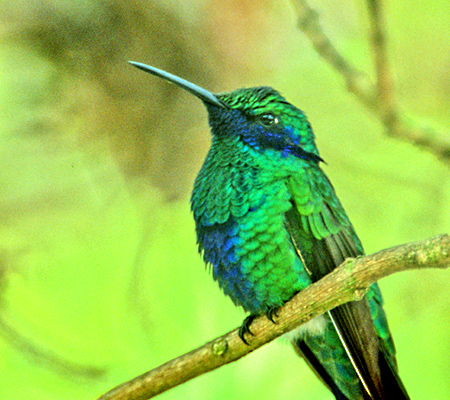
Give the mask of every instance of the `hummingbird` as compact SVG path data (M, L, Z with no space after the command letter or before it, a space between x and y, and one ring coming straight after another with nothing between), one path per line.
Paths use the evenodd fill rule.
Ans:
M312 127L304 113L286 100L279 92L269 87L244 88L225 93L214 94L190 82L152 66L130 61L135 67L164 79L186 90L202 100L207 109L212 136L212 144L195 182L191 198L191 208L195 221L198 246L206 263L211 267L213 278L237 306L241 306L249 315L244 321L239 332L241 338L246 344L252 320L257 316L265 314L272 322L277 309L299 292L331 272L347 258L364 254L362 245L329 180L321 168L323 161L318 152ZM373 284L362 300L343 304L303 325L288 336L294 348L338 400L400 400L409 398L398 372L394 345L383 308L383 301L378 284Z

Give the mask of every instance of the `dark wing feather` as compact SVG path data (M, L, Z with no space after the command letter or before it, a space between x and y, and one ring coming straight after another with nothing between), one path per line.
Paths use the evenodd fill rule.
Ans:
M313 281L317 281L330 272L343 262L346 257L353 257L359 255L355 245L349 242L347 235L342 230L323 239L318 239L304 230L298 210L294 207L286 213L286 225L290 234L295 247L309 270ZM372 361L374 354L378 354L378 341L370 343L370 338L376 338L374 330L365 335L364 341L361 335L364 331L357 326L373 326L368 306L366 301L359 302L347 303L331 311L330 315L355 364L369 391L374 392L378 391L372 382L379 381L379 376L373 377L370 372L374 363Z
M409 399L391 361L389 354L385 352L376 332L367 299L356 302L350 302L331 310L329 314L364 387L368 399ZM347 257L354 257L363 254L362 247L356 235L341 206L334 196L333 200L336 211L324 200L319 212L307 216L301 215L293 199L293 208L286 213L286 226L298 254L310 274L313 281L317 281L340 265ZM324 370L319 372L316 366L316 371L326 383L331 379ZM327 180L328 188L332 190L331 185ZM314 364L314 360L310 360L309 364Z

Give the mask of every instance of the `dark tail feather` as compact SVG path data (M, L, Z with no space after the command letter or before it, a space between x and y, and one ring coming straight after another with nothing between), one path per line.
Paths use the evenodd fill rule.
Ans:
M381 400L411 400L399 376L395 367L390 360L386 358L382 351L379 354L379 362L381 379L383 386L384 392L384 396Z

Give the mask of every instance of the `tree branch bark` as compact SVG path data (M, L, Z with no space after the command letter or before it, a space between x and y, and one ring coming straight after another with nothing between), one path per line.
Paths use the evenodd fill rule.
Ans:
M151 398L195 377L229 363L237 360L285 333L343 303L361 299L373 283L384 277L400 271L428 268L450 268L450 235L441 235L434 238L389 248L370 255L347 260L330 274L301 292L280 308L274 324L264 316L256 318L251 325L252 336L248 337L249 346L245 345L239 337L236 329L186 354L164 364L113 389L97 400L142 400Z
M388 66L388 58L386 48L386 36L381 5L381 0L367 0L372 33L372 46L374 54L374 60L377 79L375 85L367 74L357 69L341 55L333 44L323 31L319 21L319 14L310 6L306 0L293 0L292 4L298 19L298 26L308 38L319 55L335 69L345 79L348 90L356 96L358 100L381 120L389 136L404 140L422 147L435 155L443 162L450 166L450 133L440 133L431 127L422 125L414 121L403 113L395 100L392 75Z

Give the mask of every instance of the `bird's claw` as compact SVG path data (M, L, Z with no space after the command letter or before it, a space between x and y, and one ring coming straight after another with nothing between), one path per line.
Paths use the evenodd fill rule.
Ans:
M250 326L252 322L255 318L257 316L253 315L248 315L250 316L246 317L241 326L239 329L239 336L243 342L247 345L249 345L249 344L245 338L244 335L247 333L253 336L255 335L250 331Z
M267 318L273 323L276 324L276 323L273 318L276 317L278 317L278 312L277 314L278 308L274 307L270 307L272 308L269 308L266 314Z

